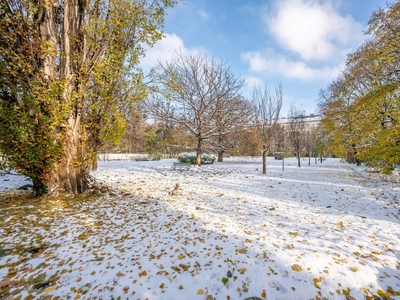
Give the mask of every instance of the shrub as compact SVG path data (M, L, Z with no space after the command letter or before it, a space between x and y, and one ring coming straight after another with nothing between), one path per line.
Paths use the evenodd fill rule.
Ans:
M196 152L187 152L179 154L177 158L179 162L184 163L196 164L196 157L197 156ZM212 155L206 153L202 153L201 156L201 164L212 164L215 162L216 158Z
M157 153L155 154L146 154L130 156L129 159L132 161L157 161L161 159L162 155Z

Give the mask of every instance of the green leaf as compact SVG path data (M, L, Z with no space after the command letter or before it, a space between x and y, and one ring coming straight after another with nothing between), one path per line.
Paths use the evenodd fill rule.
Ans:
M32 280L34 281L32 282L36 283L40 283L44 281L46 277L46 273L42 273L40 274Z
M225 285L228 283L229 279L225 277L222 278L222 283Z

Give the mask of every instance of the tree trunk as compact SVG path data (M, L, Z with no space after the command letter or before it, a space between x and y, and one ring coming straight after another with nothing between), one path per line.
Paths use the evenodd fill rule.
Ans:
M202 146L202 141L201 137L198 137L197 146L196 153L197 151L196 160L196 165L199 166L201 165L201 156L202 148L201 150Z
M298 167L301 167L301 159L299 151L297 154Z
M223 155L224 151L223 150L219 150L221 151L218 151L218 162L223 162Z
M266 160L267 152L268 152L266 148L265 150L265 146L263 147L262 156L263 170L262 174L266 174Z
M58 2L56 1L45 2L39 1L39 7L41 18L37 20L43 45L55 50L54 53L61 51L60 58L57 59L56 55L49 51L43 62L42 69L45 77L49 83L58 79L62 79L65 83L63 92L60 99L53 99L59 102L70 111L64 123L57 131L63 146L63 150L60 157L51 170L47 171L40 179L41 183L34 183L34 192L39 195L46 194L56 194L63 191L70 193L77 194L84 192L86 175L85 169L83 152L85 148L84 140L85 135L81 125L81 103L82 99L79 95L79 64L83 59L83 53L77 50L82 36L84 1L80 0L65 0L64 4L62 24L57 16ZM59 47L56 51L57 41L60 41ZM58 32L57 28L61 28L61 32Z
M94 155L91 168L93 172L94 171L97 171L98 169L98 155L96 155L98 154Z
M73 118L72 115L69 119L68 126L63 133L64 139L64 150L59 160L56 164L46 183L48 189L47 194L56 194L60 192L66 192L74 194L79 194L85 192L86 182L86 174L83 162L83 158L81 136L80 116Z
M310 167L311 161L311 154L309 151L309 155L308 159L309 158L308 164Z

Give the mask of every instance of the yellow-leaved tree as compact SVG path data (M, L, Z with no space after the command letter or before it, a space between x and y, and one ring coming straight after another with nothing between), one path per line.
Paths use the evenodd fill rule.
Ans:
M344 147L352 151L356 160L362 160L386 172L391 172L396 163L400 163L400 2L398 1L375 11L369 21L369 27L366 33L370 38L355 51L349 54L344 72L326 89L321 92L321 100L320 107L324 117L323 122L330 133L337 148Z
M138 66L140 57L144 55L144 45L152 45L161 38L166 9L176 4L177 0L92 0L5 0L0 2L0 133L0 150L11 166L32 179L35 193L39 195L58 193L62 191L76 194L84 192L87 187L87 174L98 150L105 142L116 138L115 132L123 133L123 110L146 97L146 90L142 83L142 75Z

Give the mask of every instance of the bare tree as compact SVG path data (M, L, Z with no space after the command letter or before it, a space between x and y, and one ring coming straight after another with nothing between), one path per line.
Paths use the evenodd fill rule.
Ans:
M275 136L274 132L278 132L279 126L277 123L280 113L282 107L283 99L283 91L281 83L280 85L276 87L274 95L272 95L267 85L263 89L259 87L254 88L252 95L252 101L254 105L255 111L255 126L261 139L262 147L263 174L266 174L266 156L275 140Z
M295 107L291 104L289 114L288 116L289 120L287 128L287 133L288 141L297 158L298 162L298 167L301 167L301 163L300 160L301 156L301 152L305 146L305 123L303 110Z
M209 140L214 137L221 136L238 131L248 124L247 118L242 118L239 112L235 110L235 103L240 103L240 90L244 85L244 81L240 76L236 76L224 62L213 58L209 59L205 54L196 54L184 55L179 52L171 62L159 63L158 72L159 84L155 92L145 103L147 111L155 118L166 118L187 129L195 137L197 142L196 149L197 153L196 164L201 165L201 155L204 141ZM166 109L167 105L172 105L170 109Z
M215 124L218 134L212 139L210 141L212 148L218 153L218 162L222 162L224 153L235 147L236 143L232 133L242 130L246 130L253 120L254 114L252 107L248 101L242 97L239 96L233 99L220 101L218 109L215 115Z

